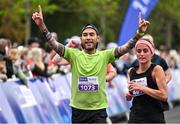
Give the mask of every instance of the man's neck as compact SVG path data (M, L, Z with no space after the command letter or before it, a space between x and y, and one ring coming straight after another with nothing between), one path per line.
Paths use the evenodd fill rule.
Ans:
M96 53L96 49L92 49L94 50L84 50L85 53L90 54L95 54Z

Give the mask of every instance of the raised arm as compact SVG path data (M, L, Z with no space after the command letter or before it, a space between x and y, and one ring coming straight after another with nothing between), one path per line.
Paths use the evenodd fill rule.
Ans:
M135 36L131 39L124 45L117 48L116 47L115 53L115 57L118 58L131 50L135 45L138 39L142 37L144 34L147 28L150 24L149 22L143 19L142 21L141 17L141 13L139 13L138 22L139 23L139 27L137 31Z
M56 41L55 38L53 38L52 34L49 32L44 22L43 17L41 6L40 5L38 6L39 12L34 12L32 16L32 18L42 33L47 41L48 41L49 44L52 48L53 49L61 56L65 55L64 54L64 45Z

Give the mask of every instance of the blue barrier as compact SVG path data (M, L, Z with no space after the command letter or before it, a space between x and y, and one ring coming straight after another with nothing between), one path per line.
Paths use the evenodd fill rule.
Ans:
M127 78L125 76L117 75L113 80L114 87L112 88L107 88L107 92L108 96L109 106L107 110L109 116L113 116L117 114L125 112L129 110L129 104L126 100L125 98L125 94L126 94L128 90L127 87Z
M46 78L30 79L28 83L29 88L25 87L20 80L9 80L5 83L0 83L0 96L1 100L0 105L0 123L71 123L71 107L69 106L71 94L71 73L67 73L69 74L63 75L58 74L51 77L53 78ZM110 117L121 113L129 111L130 105L131 107L131 102L127 102L125 98L126 91L128 93L127 84L127 77L119 75L113 78L114 88L107 88L107 93L108 97L109 105L107 112ZM169 101L174 101L172 100L180 99L180 79L179 77L180 71L176 69L173 73L173 77L172 81L168 84L169 96Z
M68 96L70 88L71 87L67 87L67 84L65 79L64 76L56 77L58 78L47 79L43 78L42 78L40 83L40 81L36 83L38 87L42 97L45 98L46 98L44 102L47 104L50 109L51 113L55 114L54 115L54 116L58 122L69 123L71 122L71 110L69 106L70 96ZM61 119L59 120L57 119Z
M49 120L49 123L59 123L64 122L61 119L61 118L60 114L55 106L52 102L54 101L53 97L51 97L51 95L48 91L50 90L48 89L47 89L45 84L47 84L46 78L41 78L37 79L33 82L29 82L30 84L28 85L32 85L35 87L31 87L32 91L35 90L33 91L37 90L35 94L35 92L33 92L35 97L36 97L37 101L41 104L39 104L44 115L47 119L48 122ZM35 96L37 96L37 95L37 91L39 95L39 98ZM41 100L38 99L42 98L41 99Z
M33 93L37 93L35 92L31 92L34 91L34 90L26 88L24 85L19 85L16 80L16 82L14 81L9 82L4 84L2 84L2 88L5 94L12 109L18 123L36 123L34 122L41 123L41 122L44 123L49 122L43 114L44 109L41 109L38 103L36 102L40 99L35 99Z
M0 104L0 123L13 123L11 122L16 123L17 123L16 119L10 106L5 95L4 94L2 90L1 85L0 86L0 99L1 97Z
M180 70L178 69L173 70L171 71L172 75L172 79L168 84L168 91L169 93L168 100L171 101L179 100L180 98Z

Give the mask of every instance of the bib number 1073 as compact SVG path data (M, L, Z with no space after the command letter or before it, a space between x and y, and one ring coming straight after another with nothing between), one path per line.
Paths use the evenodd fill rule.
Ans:
M98 85L96 84L79 84L79 88L78 86L79 90L79 91L86 92L94 92L98 91Z

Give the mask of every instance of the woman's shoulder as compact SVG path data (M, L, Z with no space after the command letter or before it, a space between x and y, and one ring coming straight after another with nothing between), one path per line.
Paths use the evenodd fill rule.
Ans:
M161 66L156 64L154 64L154 69L152 69L156 71L157 70L163 70Z
M159 65L155 65L152 71L152 75L155 76L160 75L158 74L164 73L163 68Z
M130 67L127 72L129 75L131 73L134 68L135 67Z

